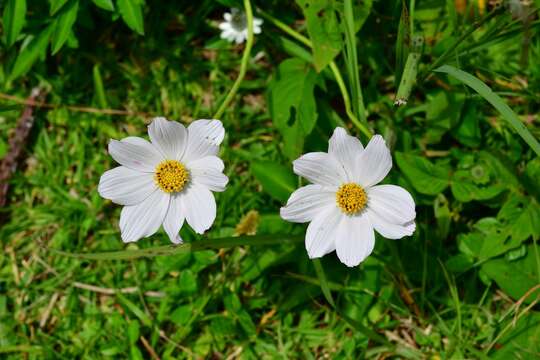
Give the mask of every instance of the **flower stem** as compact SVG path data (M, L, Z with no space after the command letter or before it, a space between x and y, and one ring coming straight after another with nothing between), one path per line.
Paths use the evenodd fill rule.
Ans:
M244 5L246 16L247 22L247 26L248 34L246 44L242 56L240 70L237 78L235 82L224 100L221 104L219 108L213 116L214 119L219 119L223 114L226 108L228 107L236 93L246 73L247 68L253 43L253 15L250 0L244 0Z
M367 126L360 121L354 114L352 110L350 98L342 76L335 62L333 60L329 65L340 90L343 100L347 116L356 127L365 135L369 138L373 135ZM290 36L310 48L314 47L313 46L310 40L287 25L266 12L259 9L258 11L261 16L266 19Z

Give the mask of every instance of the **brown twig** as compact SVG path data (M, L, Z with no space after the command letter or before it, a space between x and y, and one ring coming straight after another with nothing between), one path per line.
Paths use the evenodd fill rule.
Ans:
M31 129L34 123L33 106L31 103L39 102L44 96L44 92L38 88L34 88L26 102L29 102L24 109L19 119L13 135L9 140L9 149L6 155L0 163L0 207L6 206L7 200L7 195L9 188L9 180L15 172L22 153Z
M85 106L69 105L64 105L52 104L30 98L28 99L24 99L4 93L0 93L0 99L4 99L28 106L34 107L54 109L57 108L64 108L71 111L91 113L110 115L135 116L146 117L144 118L152 117L152 114L141 112L135 112L126 110L110 109L102 109Z

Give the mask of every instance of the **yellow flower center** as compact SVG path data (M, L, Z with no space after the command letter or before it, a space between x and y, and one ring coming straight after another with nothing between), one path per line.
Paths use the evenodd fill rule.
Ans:
M156 167L154 179L155 179L156 183L163 191L167 193L180 192L185 186L189 180L189 173L183 164L178 161L174 160L167 160L162 162Z
M366 193L362 187L355 183L348 183L341 186L338 190L336 194L336 201L339 208L346 214L351 215L356 213L360 211L365 208L368 199Z

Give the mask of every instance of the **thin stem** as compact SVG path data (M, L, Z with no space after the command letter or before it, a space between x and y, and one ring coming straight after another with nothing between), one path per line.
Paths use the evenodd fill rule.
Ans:
M348 92L338 67L333 60L330 64L330 68L339 87L345 107L346 113L353 124L365 135L369 138L373 135L366 125L360 122L351 109L351 103ZM313 46L310 40L287 25L264 11L259 10L259 14L290 36L310 48L314 47Z
M362 124L354 114L351 108L351 104L347 90L344 82L340 72L335 63L336 62L330 62L330 68L334 75L336 81L340 89L344 103L346 112L349 118L358 129L365 135L369 138L371 138L372 134L370 130L363 124Z
M225 110L229 105L239 88L244 77L246 73L247 68L253 43L253 15L250 0L244 0L244 4L247 22L248 35L241 62L240 70L237 78L235 82L226 97L217 111L213 116L214 119L219 119L223 114Z
M422 81L431 73L433 69L437 68L440 64L446 60L448 56L452 51L456 51L457 47L466 39L470 36L479 28L498 14L498 10L494 10L479 21L473 26L472 26L464 33L450 46L428 67L421 77L420 81Z
M227 237L225 238L209 239L176 245L171 245L155 247L144 249L115 251L92 253L72 253L49 248L45 248L45 250L61 256L79 259L94 260L125 260L136 259L145 257L149 258L159 256L168 256L210 249L218 249L244 245L271 245L300 242L304 239L304 235L260 235L256 236Z

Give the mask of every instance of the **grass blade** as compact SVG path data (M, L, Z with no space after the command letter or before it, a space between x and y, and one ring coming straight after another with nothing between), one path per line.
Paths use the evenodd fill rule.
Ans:
M436 72L446 73L470 87L474 90L494 107L497 109L502 116L514 129L532 149L536 154L540 156L540 144L534 137L509 106L505 103L503 99L496 94L482 81L471 74L449 65L445 65L433 70Z
M4 39L7 46L9 47L14 44L19 34L23 27L25 22L26 10L26 0L8 0L3 14L4 32Z
M128 260L142 258L144 257L149 258L159 256L168 256L190 252L212 249L217 249L245 245L272 245L299 242L304 240L304 235L261 235L257 236L246 236L211 239L178 245L168 245L136 250L128 250L104 252L92 253L72 253L54 249L46 248L46 250L62 256L80 259L93 260Z
M317 276L320 282L321 289L323 293L323 294L330 305L335 308L335 303L332 296L330 289L329 284L327 280L326 275L320 261L320 259L313 259L312 262L314 266Z

